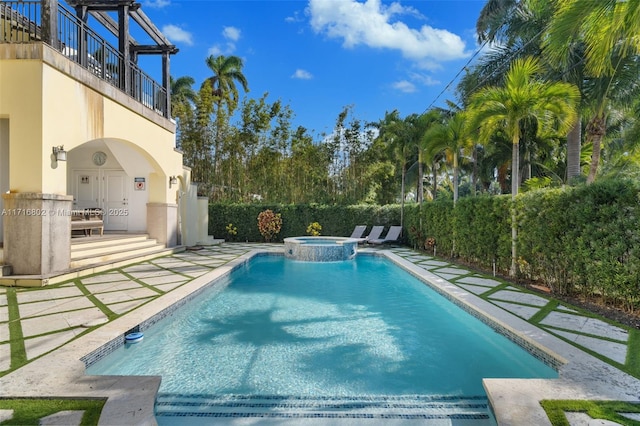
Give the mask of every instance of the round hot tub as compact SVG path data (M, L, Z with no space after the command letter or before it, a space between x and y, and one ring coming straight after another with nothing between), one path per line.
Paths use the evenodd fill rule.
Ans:
M291 259L305 261L327 262L328 261L341 261L353 259L356 255L357 251L358 239L339 237L320 236L316 237L306 236L304 237L292 237L284 239L285 257Z

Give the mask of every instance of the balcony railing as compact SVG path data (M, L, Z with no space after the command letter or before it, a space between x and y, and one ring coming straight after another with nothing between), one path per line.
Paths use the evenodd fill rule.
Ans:
M62 5L58 5L57 16L57 32L55 41L47 43L66 57L127 94L147 107L168 118L167 91L139 68L134 62L124 59L121 53ZM0 43L29 43L35 41L47 41L47 37L43 35L43 10L41 1L0 1ZM125 64L129 67L130 73L125 73ZM130 74L127 82L126 74Z

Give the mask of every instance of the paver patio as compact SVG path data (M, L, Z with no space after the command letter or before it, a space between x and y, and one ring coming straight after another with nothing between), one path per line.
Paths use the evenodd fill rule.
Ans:
M95 327L133 311L165 294L174 292L200 277L255 249L282 251L282 245L225 243L200 250L179 253L120 268L55 286L35 289L11 289L0 287L0 372L11 369L10 339L27 358L27 368L32 361L57 348L62 347L80 335L84 335ZM437 278L442 282L481 297L486 293L485 301L501 312L508 312L527 321L549 307L550 299L509 285L491 277L470 272L455 265L406 248L390 248L396 255ZM561 338L575 346L584 348L623 366L626 361L630 334L627 329L581 313L573 308L556 303L554 308L535 322L539 330ZM573 424L581 424L583 417L574 416ZM20 375L22 368L5 377ZM17 315L8 308L14 304L17 308ZM38 395L37 389L33 389L34 396ZM378 250L365 247L361 250Z

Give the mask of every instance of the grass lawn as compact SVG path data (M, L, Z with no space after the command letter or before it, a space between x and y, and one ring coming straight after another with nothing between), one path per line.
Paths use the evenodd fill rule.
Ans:
M107 399L59 399L37 398L14 398L10 399L0 399L0 409L4 410L13 409L13 418L0 423L0 425L18 425L22 426L33 425L37 426L41 418L54 414L61 411L84 411L81 423L82 426L86 426L97 425L103 407Z
M632 420L617 413L640 413L640 404L617 401L590 401L568 400L544 400L540 402L551 422L553 426L570 426L564 412L583 412L595 419L609 420L625 426L640 426L640 421Z

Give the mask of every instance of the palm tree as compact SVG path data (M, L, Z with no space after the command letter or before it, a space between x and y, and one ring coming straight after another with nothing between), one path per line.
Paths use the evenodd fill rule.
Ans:
M618 59L640 54L640 2L633 0L557 0L557 9L550 23L548 34L545 38L545 45L554 60L566 62L569 57L568 53L574 43L580 41L584 41L586 62L588 73L595 77L612 74L619 65Z
M582 45L586 62L585 79L585 97L586 109L590 117L586 127L586 140L593 144L587 183L591 183L595 180L600 161L601 144L607 125L607 111L611 102L623 98L629 99L628 94L637 89L637 70L635 75L628 69L637 66L637 56L640 52L640 1L628 1L602 0L596 1L559 0L557 10L552 19L544 43L545 51L553 61L564 64L571 62L571 47L577 44Z
M473 147L470 129L467 123L466 117L464 112L458 112L442 124L440 124L430 129L425 133L424 138L428 145L425 152L425 157L430 158L434 157L440 153L444 153L448 162L452 165L453 171L454 201L454 206L458 199L459 169L459 157L462 152Z
M183 76L175 79L170 75L170 88L171 104L172 108L171 112L171 116L180 120L185 112L186 109L190 109L192 105L196 102L196 94L192 87L195 82L193 78L189 76Z
M438 109L432 109L427 112L420 115L412 114L405 119L410 127L410 139L412 143L417 149L418 154L417 165L418 170L417 193L417 203L422 204L424 197L424 175L423 168L425 164L425 150L428 145L429 141L424 137L428 130L437 125L442 123L443 117L442 110ZM435 197L435 188L433 196Z
M236 56L226 56L222 55L216 56L210 55L205 62L214 75L205 80L205 84L210 84L213 90L213 94L216 99L216 103L218 108L224 103L230 116L237 107L239 102L239 95L236 83L240 83L245 92L249 91L247 79L241 71L244 65L242 59Z
M237 108L239 101L239 96L236 82L240 84L245 92L249 91L247 79L242 72L243 64L242 59L236 56L226 56L222 55L216 56L210 55L205 61L210 70L213 72L213 76L206 79L203 85L207 84L211 86L213 97L213 102L216 107L216 128L214 140L214 159L213 163L214 171L214 177L219 163L223 129L225 119L232 115L233 111ZM226 105L226 114L222 109L223 104Z
M407 169L407 162L413 148L411 144L407 123L401 119L397 110L390 112L386 112L384 117L377 125L379 132L379 137L386 142L394 157L401 165L401 212L400 225L403 225L404 208L405 198L405 184Z
M640 57L628 57L617 60L618 64L612 73L594 78L589 78L585 80L584 88L586 108L590 118L586 127L586 142L592 144L592 154L586 183L594 183L600 162L602 142L606 133L609 114L610 110L616 106L630 105L637 98L640 91L640 82L637 77L640 73Z
M511 192L514 205L519 186L519 150L523 124L526 120L536 126L536 134L542 130L548 131L566 132L574 122L576 114L576 106L580 97L578 89L573 85L561 82L548 82L535 77L542 69L539 61L533 58L523 58L514 61L505 77L504 87L487 87L472 95L469 111L472 124L479 126L482 140L487 140L496 130L501 130L511 139L512 145L511 178ZM512 206L512 258L510 274L515 277L517 252L517 230L515 206Z

